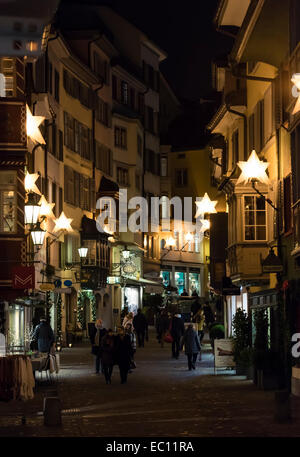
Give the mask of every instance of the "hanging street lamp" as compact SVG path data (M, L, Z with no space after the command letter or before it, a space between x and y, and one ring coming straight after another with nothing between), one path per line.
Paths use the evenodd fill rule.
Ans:
M88 249L89 248L84 247L80 247L79 249L78 247L78 252L81 259L85 258L87 257Z
M24 214L25 218L24 220L25 224L28 224L32 225L37 223L40 213L40 206L37 204L35 196L31 191L28 195L28 199L26 204L24 206Z
M34 245L40 247L43 245L44 240L46 232L47 231L42 230L41 225L40 227L40 222L37 222L35 227L32 231L31 229L31 235L33 242Z

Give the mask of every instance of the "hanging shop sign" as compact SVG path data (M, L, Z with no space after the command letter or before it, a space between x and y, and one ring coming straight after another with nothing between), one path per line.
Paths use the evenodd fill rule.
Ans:
M58 279L54 281L54 284L56 288L58 288L62 286L62 281L59 279Z
M70 287L72 286L72 281L70 280L65 280L64 283L65 286Z
M117 276L108 276L107 279L107 284L120 284L120 282L121 278Z
M41 289L39 290L46 291L52 291L55 287L55 285L51 283L45 283L41 284L39 288Z
M35 287L35 270L34 266L17 266L12 268L12 280L13 288L16 289L34 289Z

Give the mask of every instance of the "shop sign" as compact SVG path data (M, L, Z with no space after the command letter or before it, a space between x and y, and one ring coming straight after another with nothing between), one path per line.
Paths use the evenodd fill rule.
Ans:
M34 289L35 287L35 270L34 266L17 266L12 268L12 276L13 288L16 289Z
M25 105L23 102L15 101L0 101L0 149L7 149L7 147L13 147L19 149L26 149L27 142L26 129L26 114Z
M214 342L214 361L215 369L218 368L228 368L235 367L236 365L234 361L233 348L233 340L231 339L215 339Z
M120 284L120 279L122 278L115 276L108 276L107 279L107 284Z
M52 291L55 287L55 285L51 283L45 283L40 285L40 290L45 291Z

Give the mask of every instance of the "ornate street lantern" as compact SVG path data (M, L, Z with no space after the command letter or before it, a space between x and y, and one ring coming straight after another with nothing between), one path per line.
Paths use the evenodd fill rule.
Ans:
M28 195L28 200L24 207L25 217L25 224L35 224L37 223L40 212L40 207L36 202L35 196L31 191Z
M37 222L36 226L35 227L31 232L32 239L35 246L42 246L43 244L46 232L47 231L42 230L40 226L40 222Z

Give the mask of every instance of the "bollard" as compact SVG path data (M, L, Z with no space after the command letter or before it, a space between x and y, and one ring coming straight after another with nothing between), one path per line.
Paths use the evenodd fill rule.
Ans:
M281 390L283 391L279 391L275 392L274 401L275 399L275 413L274 418L276 422L281 423L289 422L291 419L291 414L290 395L289 391L285 390Z
M51 426L61 426L62 423L61 418L61 403L59 398L57 397L46 397L44 400L44 425Z

